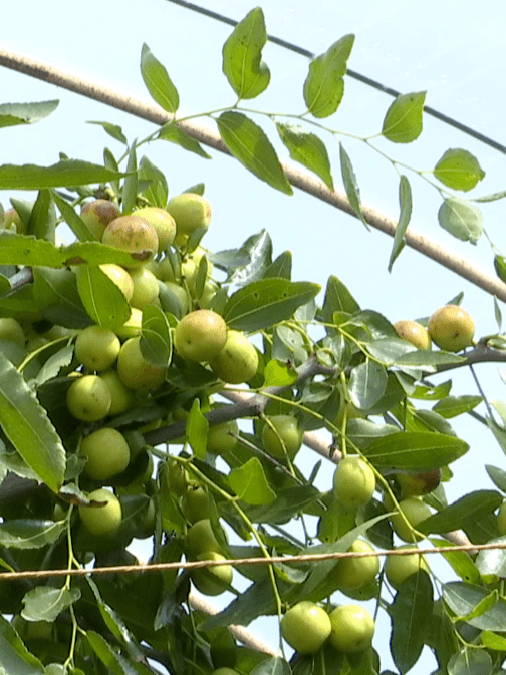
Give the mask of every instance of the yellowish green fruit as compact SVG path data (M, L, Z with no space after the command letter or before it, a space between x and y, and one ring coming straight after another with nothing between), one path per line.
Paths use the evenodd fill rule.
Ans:
M385 571L388 581L397 591L406 579L424 569L428 574L430 571L426 557L422 555L414 553L414 554L400 556L392 555L387 556ZM413 548L413 544L401 546L398 550L404 549Z
M92 534L96 536L103 536L112 535L118 529L122 518L121 505L117 497L107 489L103 488L99 488L86 495L90 501L105 502L103 506L94 507L90 506L79 506L79 513L81 521L87 530Z
M331 632L329 638L330 644L336 649L343 652L354 653L362 651L368 648L371 644L374 633L374 621L368 610L358 605L350 604L336 607L329 615L331 626Z
M130 302L133 307L143 310L147 306L153 304L159 294L159 287L158 280L152 272L144 266L131 271L131 275L134 285L134 292Z
M219 379L231 384L237 384L246 382L252 378L257 372L259 360L257 351L251 342L241 332L234 330L228 330L227 339L223 349L210 362L211 367Z
M99 372L99 377L105 382L110 392L111 398L111 403L108 414L112 416L122 413L132 407L135 402L135 395L132 389L130 389L123 384L118 375L116 370L111 370Z
M90 232L98 241L102 241L102 236L105 229L110 222L120 216L120 212L117 206L111 201L100 199L84 204L81 210L81 218Z
M82 377L75 379L67 391L66 402L69 412L78 419L89 422L101 420L108 414L111 403L111 396L110 391L107 385L101 378L96 375L87 375Z
M393 324L393 325L399 337L410 342L416 347L421 350L430 350L432 347L432 341L428 331L422 324L412 320L401 320Z
M238 434L239 430L238 424L236 420L231 420L217 425L211 426L208 431L207 442L207 451L213 454L218 455L231 451L236 447L238 440L231 434Z
M83 329L78 335L75 343L74 354L77 360L88 369L96 371L102 371L111 367L116 360L120 347L120 342L115 333L111 330L94 324Z
M120 339L125 339L140 336L142 328L142 321L143 317L142 310L132 307L131 310L131 317L123 324L114 330Z
M334 473L333 482L334 493L340 503L347 508L351 510L355 510L370 501L374 492L375 486L375 477L373 471L366 461L360 457L352 455L348 455L339 461Z
M189 559L196 559L199 554L206 552L213 551L219 553L223 552L221 547L215 536L209 519L204 519L198 521L190 527L187 533L186 544L186 552Z
M4 317L0 319L0 339L13 342L19 346L24 347L26 339L24 331L21 325L15 318Z
M159 243L158 253L165 252L167 248L173 244L176 233L176 223L174 219L165 209L154 207L147 207L135 211L135 215L146 219L154 226L157 232Z
M127 265L128 269L138 267L152 258L158 251L158 236L155 227L149 222L143 218L136 216L121 216L109 223L104 231L102 238L102 243L120 250L128 252L132 254L132 262Z
M331 624L330 619L325 610L314 603L309 601L301 601L288 610L282 618L280 623L282 636L291 647L301 654L308 654L316 652L323 644L330 634L331 630Z
M334 577L338 588L344 592L347 590L356 590L370 583L379 574L379 560L377 556L371 556L360 558L346 558L339 561L334 570ZM362 540L356 540L348 550L349 552L358 553L371 553L375 550L368 543Z
M299 428L297 419L294 416L281 414L268 417L271 424L265 423L262 429L261 437L265 450L270 454L278 458L283 458L287 457L293 460L302 445L303 437L303 430Z
M399 508L413 528L416 529L418 525L432 515L430 507L418 497L409 497L399 502ZM398 511L391 518L391 522L395 532L403 541L408 542L420 541L426 537L423 535L415 535L405 521Z
M174 272L170 258L166 257L158 263L158 278L164 281L177 282L178 280Z
M141 337L135 337L129 339L121 345L117 360L117 371L120 379L126 387L135 390L145 390L157 388L165 382L167 368L150 363L142 354L140 343Z
M131 455L129 446L122 434L113 428L104 427L93 432L82 439L80 447L80 452L88 458L84 467L84 472L90 477L96 480L104 480L109 478L124 470L129 464Z
M123 268L114 264L104 264L99 266L99 269L106 274L109 278L120 290L128 302L130 302L133 296L134 290L134 286L132 278L128 272Z
M442 474L440 469L436 469L416 474L406 474L400 473L396 475L397 480L401 487L403 498L418 495L422 495L430 492L437 488L440 483Z
M429 334L434 342L442 349L451 352L457 352L471 345L473 340L475 329L474 321L469 313L464 309L457 305L446 305L438 310L430 317L428 325Z
M186 315L178 324L175 330L174 341L176 349L181 357L188 360L202 362L209 361L218 355L225 345L227 338L227 327L223 318L218 314L210 310L197 310Z
M198 229L203 229L207 230L211 221L211 207L209 203L206 199L199 195L191 193L185 193L175 197L169 201L167 209L176 221L177 227L177 235L184 235L188 236Z
M196 487L190 485L186 490L184 506L184 512L186 517L190 523L195 523L201 520L209 518L208 498L206 490L200 486Z
M193 570L191 574L192 580L197 589L205 595L212 596L217 596L224 592L232 582L233 578L233 569L231 565L223 565ZM197 560L202 561L208 560L217 561L223 561L227 559L221 554L214 551L207 551L197 555Z

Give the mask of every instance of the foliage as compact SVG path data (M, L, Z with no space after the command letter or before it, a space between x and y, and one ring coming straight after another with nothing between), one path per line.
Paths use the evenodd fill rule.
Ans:
M129 144L119 126L95 121L126 148L120 158L105 148L103 167L63 156L52 167L0 165L0 188L38 192L33 203L12 199L16 214L2 213L0 315L17 319L27 339L22 348L0 331L0 563L7 572L59 570L61 575L0 579L0 667L3 673L146 674L164 665L170 673L210 673L223 666L241 673L381 673L381 655L370 645L358 653L338 650L326 642L313 654L270 656L237 644L229 626L284 612L301 601L323 604L328 612L345 603L375 602L378 622L391 623L390 653L400 673L407 673L418 661L425 645L433 651L441 673L498 673L506 656L505 556L502 550L442 552L458 578L445 583L423 569L393 589L382 575L354 590L338 587L338 559L291 562L292 555L346 553L360 535L379 551L398 544L390 518L404 496L399 475L417 476L435 471L444 482L420 498L434 513L415 527L404 522L413 543L425 537L437 548L448 543L439 536L460 530L449 542L477 545L502 541L504 520L495 515L505 498L506 475L502 468L487 466L494 489L472 491L448 506L443 483L451 479L451 464L470 449L456 434L450 420L473 412L483 398L453 391L452 381L435 386L430 375L488 360L506 360L502 335L486 336L466 352L422 351L400 337L387 317L360 306L338 277L330 276L321 300L319 285L291 278L291 255L286 251L273 258L272 243L266 230L251 236L238 248L212 254L200 245L209 223L198 223L191 234L180 235L151 261L146 251L134 253L101 244L77 212L93 198L109 199L127 216L143 206L170 210L169 177L139 150L146 141L168 140L204 158L209 154L173 121L142 141ZM293 192L269 135L239 104L262 93L270 83L270 71L261 56L267 38L262 10L256 7L238 25L223 47L223 70L238 99L237 105L211 114L230 153L261 180L288 196ZM347 34L312 61L302 89L306 110L294 123L269 114L289 155L334 189L324 136L337 134L319 121L336 112L345 91L346 65L355 37ZM232 328L253 338L259 365L239 402L208 364L184 359L173 346L174 331L184 314L210 308ZM73 350L80 330L95 323L119 337L135 353L126 368L149 377L133 389L122 384L121 369L108 371L111 407L92 423L68 412L67 393L71 384L87 372ZM320 462L305 476L272 420L293 416L302 431L328 430L335 440L325 470L344 455L360 456L376 479L375 497L352 512L340 503L329 478L325 492L314 485ZM484 229L479 209L446 189L469 192L485 177L477 159L466 150L451 148L432 171L443 199L439 222L457 238L476 243ZM128 549L134 538L152 540L151 564L232 559L282 557L281 563L237 565L234 582L209 570L200 571L201 587L231 591L234 599L215 616L208 616L190 601L191 569L135 570L137 562ZM120 431L132 454L129 466L104 482L87 477L81 439L104 425ZM411 143L422 133L425 91L399 96L386 112L381 135L394 143ZM157 281L160 295L141 312L100 266L111 263L128 269L143 262ZM141 73L153 99L171 114L179 109L179 94L166 69L145 44L141 57ZM121 521L107 537L86 530L82 513L104 505L86 496L106 484L120 500ZM57 102L0 105L0 127L36 122L52 112ZM390 268L402 251L412 212L411 183L400 175L400 223L390 259ZM351 158L340 146L342 180L353 212L366 226ZM207 450L208 429L234 419L242 419L240 434L228 434L218 457ZM496 416L489 405L486 419L475 413L506 451L505 406L495 401ZM76 575L76 570L131 564L134 572ZM281 452L271 457L264 445L266 427L278 436ZM56 231L66 224L77 241L57 244ZM494 254L499 277L506 276L504 257ZM205 187L196 185L187 192L202 195Z

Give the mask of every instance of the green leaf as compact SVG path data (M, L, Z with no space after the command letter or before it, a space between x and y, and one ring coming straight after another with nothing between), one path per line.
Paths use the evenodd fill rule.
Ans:
M357 217L359 218L369 232L370 229L362 213L361 207L359 190L350 158L340 142L340 153L341 173L346 194L351 207Z
M4 164L0 166L0 190L19 190L30 191L48 188L79 186L100 183L107 183L122 176L123 174L107 170L105 167L81 160L64 159L48 167L39 166L34 164L15 165L11 164Z
M326 323L333 323L333 316L335 312L342 312L352 314L359 311L360 307L344 284L336 276L330 276L327 282L324 301L322 308L322 312L323 318Z
M127 146L127 140L122 131L121 126L104 121L87 121L88 124L98 125L102 127L106 133L116 140Z
M54 243L55 239L56 215L51 192L45 189L40 191L33 208L31 214L27 229L27 234L33 235L38 239L43 239Z
M382 134L387 138L393 142L400 143L408 143L417 139L423 131L423 111L426 95L426 91L399 95L391 105L388 110L383 123Z
M267 269L264 274L264 278L281 278L289 280L291 279L292 262L292 255L290 251L285 251L277 257Z
M37 122L51 114L56 109L59 104L59 100L50 100L46 101L27 103L6 103L0 104L0 128L22 124L29 124Z
M506 191L501 191L499 192L488 195L478 198L474 198L473 201L482 203L500 200L506 198Z
M292 671L289 664L282 658L278 656L270 657L263 660L254 668L250 671L250 675L291 675Z
M20 613L26 621L46 621L51 623L55 621L59 614L77 601L81 596L80 590L75 589L55 588L39 586L24 594L23 601L24 607Z
M311 61L308 74L303 86L303 93L308 112L318 118L327 117L336 111L342 99L344 91L344 82L343 77L346 72L347 61L354 43L355 35L348 34L332 44L326 52Z
M128 175L124 178L122 192L122 201L121 205L123 214L130 214L136 205L139 186L139 180L137 162L137 153L136 149L137 145L137 140L135 140L128 152L128 164L127 169Z
M384 366L368 359L365 362L358 365L351 372L348 389L352 402L358 409L367 409L372 407L385 393L388 381L387 371Z
M492 659L490 655L482 650L474 648L465 648L458 653L452 656L448 663L447 669L448 675L490 675L495 672L499 675L501 671L494 670Z
M304 127L290 123L285 123L277 122L276 125L278 132L282 141L289 151L292 159L299 162L309 170L317 175L332 192L334 190L330 162L325 144L316 134L308 132Z
M396 666L402 674L408 672L417 662L423 649L425 642L427 624L431 621L433 606L433 587L427 572L422 571L410 577L402 584L390 609L393 627L391 641L391 650Z
M129 319L131 314L131 309L125 297L117 285L97 266L92 267L82 265L76 269L77 287L82 302L87 312L95 324L112 330L119 327Z
M402 432L379 438L368 445L363 452L376 467L394 467L400 469L407 469L420 472L443 467L464 455L469 450L469 445L464 441L458 438L438 433Z
M159 139L168 141L176 144L187 150L195 153L205 158L209 158L213 157L202 147L203 146L190 136L179 126L174 122L170 122L161 127L158 137Z
M223 71L239 99L253 99L266 89L270 81L270 72L268 67L261 59L261 52L267 41L264 15L261 8L257 7L249 12L245 18L236 25L232 33L223 46Z
M58 208L63 218L74 234L79 241L97 241L93 234L89 231L82 219L77 215L73 208L54 191L52 193L52 197Z
M37 375L34 379L34 383L37 388L49 380L57 377L61 369L69 366L72 362L74 351L74 346L70 344L64 347L53 354L46 360Z
M490 465L485 465L485 468L489 476L498 488L504 492L506 492L506 471L497 467Z
M467 150L459 148L452 148L447 150L435 166L434 174L438 180L448 187L457 190L464 191L468 191L474 188L485 177L485 173L482 169L477 158Z
M444 584L443 589L443 598L446 603L454 614L458 617L471 615L475 607L489 596L489 590L477 585L457 581ZM469 620L468 623L481 630L502 631L506 621L506 602L501 596L495 605L486 612Z
M158 366L164 367L170 364L172 353L172 339L169 322L166 316L162 310L155 306L148 306L144 309L142 319L141 350L145 358L151 363Z
M195 455L201 459L205 458L207 446L207 436L209 425L207 420L200 410L200 400L196 397L193 402L187 422L186 431L188 441Z
M463 395L458 397L450 396L443 399L434 405L433 410L445 418L451 418L470 411L482 402L482 396Z
M19 637L10 623L2 616L0 616L0 672L10 675L44 675L46 671L41 662L32 654L27 649Z
M221 114L217 121L220 134L225 144L233 156L237 159L252 173L261 180L266 182L272 187L288 195L292 195L293 191L285 175L275 150L262 128L243 114L235 111L228 111Z
M426 369L437 369L439 365L457 364L462 363L466 358L455 354L443 351L416 350L405 354L396 360L396 365L400 365Z
M308 302L317 295L320 289L318 285L308 282L291 282L284 279L264 279L250 284L246 287L239 290L229 298L224 309L223 316L229 328L247 332L265 329L291 317L296 309Z
M399 193L400 207L401 209L398 223L395 231L394 242L388 268L389 272L391 272L395 261L402 251L405 245L405 235L411 220L412 212L412 193L409 181L403 174L400 180Z
M438 219L441 227L458 239L462 241L468 241L475 245L483 233L483 216L480 210L476 207L472 205L453 198L445 199L438 213Z
M65 466L65 452L60 439L47 415L46 411L40 404L22 376L1 352L0 354L0 424L4 432L20 455L42 481L54 492L58 491L63 481Z
M33 291L34 298L45 318L56 324L71 328L82 328L90 325L91 321L78 294L76 275L68 270L64 269L54 269L42 267L34 267L32 273L34 278Z
M252 282L264 277L266 270L270 267L272 259L272 241L270 236L264 228L258 233L249 237L241 246L240 248L222 252L215 254L211 254L210 259L218 267L229 273L227 283L237 286L244 286Z
M468 552L455 550L457 551L447 551L441 554L451 566L456 573L463 581L473 583L479 583L480 579L480 573L477 567L471 558ZM430 538L431 543L436 547L448 547L449 545L447 540Z
M506 638L499 635L490 631L483 631L481 636L482 644L486 647L493 650L502 651L506 651Z
M159 105L170 113L175 114L179 107L179 95L165 68L152 53L147 44L143 44L141 58L141 72L145 83L152 97Z
M272 359L266 364L263 375L264 375L264 387L275 386L289 386L297 380L297 375L294 369L289 367L287 364L274 359Z
M316 500L319 495L319 491L314 487L310 485L304 485L295 487L283 488L278 489L275 500L266 505L259 505L254 507L248 511L248 516L252 522L275 524L281 524L289 522L294 516Z
M506 551L503 549L488 550L480 551L476 559L476 565L482 577L493 576L504 578L506 575ZM496 543L504 546L506 539L502 537L489 542L492 544Z
M495 511L503 501L503 496L495 490L477 490L462 497L442 511L430 517L419 526L420 531L424 533L445 533L451 531L462 529L467 529L467 525L478 520L482 517Z
M266 477L260 459L253 457L242 466L232 469L229 475L229 482L231 487L240 499L250 504L265 504L271 502L276 498L276 494L270 487Z
M147 156L143 156L140 163L139 172L139 180L150 180L151 184L147 189L143 190L142 194L152 205L163 209L166 207L169 193L167 181L163 173Z
M8 520L0 525L0 545L6 548L12 548L20 550L24 550L39 549L55 543L65 531L65 522L59 522L40 520Z
M86 633L86 639L98 658L106 666L107 671L115 675L137 675L138 671L132 664L132 663L119 653L100 635L94 631L88 630Z

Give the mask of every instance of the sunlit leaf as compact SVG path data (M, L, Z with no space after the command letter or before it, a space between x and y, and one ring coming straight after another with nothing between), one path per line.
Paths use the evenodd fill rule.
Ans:
M0 165L0 190L27 190L32 191L47 188L51 188L86 185L100 183L105 183L123 176L125 174L110 171L103 166L80 160L65 159L47 167L30 164L20 165L6 164Z
M483 234L483 216L480 210L476 207L472 205L453 198L445 199L438 213L438 219L441 227L458 239L462 241L468 241L475 245Z
M73 589L42 587L40 586L33 589L24 595L23 600L24 607L20 614L28 621L41 621L54 622L60 613L76 602L80 598L81 594L79 590Z
M169 365L172 354L172 340L169 321L162 310L155 306L148 306L143 310L141 341L140 345L143 356L151 363L158 366L164 367Z
M316 174L325 184L330 190L334 190L329 157L326 147L322 140L315 134L307 131L304 127L290 123L285 123L277 122L276 126L281 139L290 152L290 157L299 162L309 170Z
M253 457L242 466L232 469L229 475L229 479L230 485L239 498L250 504L263 504L271 502L276 498L276 494L269 485L261 464L258 458Z
M38 102L28 103L6 103L0 104L0 128L22 124L29 124L37 122L52 114L59 104L58 99Z
M434 174L438 180L448 187L457 190L464 191L468 191L474 188L485 177L485 173L482 169L477 158L467 150L459 148L452 148L447 150L438 162L434 170Z
M350 158L341 143L340 145L340 151L341 173L346 194L351 207L356 215L368 230L370 229L362 213L359 189Z
M175 122L171 122L164 125L159 131L158 138L171 142L180 146L186 150L193 152L205 158L211 158L211 156L202 146L202 145L188 134L179 126Z
M391 273L395 261L402 251L405 245L405 235L411 219L412 213L412 193L409 181L403 174L400 179L399 196L401 210L398 223L395 231L394 242L388 268Z
M398 143L408 143L413 141L419 137L422 132L423 126L423 109L425 101L426 92L416 92L398 96L389 108L383 123L382 134L391 141Z
M170 113L175 114L179 106L179 95L165 68L153 54L147 44L144 44L142 48L141 61L141 72L145 83L152 97L159 105Z

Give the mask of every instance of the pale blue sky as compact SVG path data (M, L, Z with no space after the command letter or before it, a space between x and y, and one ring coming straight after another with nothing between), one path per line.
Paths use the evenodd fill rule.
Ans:
M275 254L290 248L294 257L294 279L318 281L323 286L331 273L343 280L363 307L381 311L391 320L426 316L464 289L464 306L474 315L478 336L495 332L492 297L417 253L406 249L390 274L386 270L393 240L378 232L367 233L359 222L301 193L287 198L257 181L237 163L213 150L214 160L203 160L165 142L142 148L166 173L172 196L198 182L205 182L215 216L206 243L212 251L237 246L249 235L266 227L273 237ZM264 5L268 32L319 54L345 33L357 34L348 67L405 93L428 89L426 103L504 143L504 86L506 5L500 0L467 1L429 0L420 5L409 0L338 2L333 0L272 0ZM3 46L148 100L139 69L141 47L145 41L168 70L181 95L181 112L189 114L234 103L235 97L221 71L221 47L231 28L162 0L88 0L86 5L50 0L43 3L27 0L2 6ZM128 139L142 138L154 129L152 124L23 75L0 68L0 103L60 98L60 106L51 117L36 125L2 130L1 162L52 164L62 150L70 156L100 162L104 143L118 156L122 146L85 120L105 120L121 125ZM476 154L488 176L472 194L481 195L505 189L505 156L427 116L420 140L405 147L378 140L380 148L420 169L431 169L448 147L464 147ZM308 60L269 43L263 53L273 75L270 88L248 106L278 112L302 112L301 88L307 72ZM388 163L356 141L342 139L353 162L363 200L395 217L398 213L398 178ZM471 420L463 420L454 426L473 445L469 454L454 465L456 477L448 487L450 500L475 487L491 487L482 462L503 465L503 454L487 431ZM391 98L347 78L344 102L330 121L336 129L361 135L379 131ZM456 241L438 227L439 196L413 176L414 210L412 226L492 272L492 254L485 238L475 247ZM496 244L506 250L504 234L505 203L484 205L485 224ZM243 0L207 0L204 6L240 20L256 3ZM495 365L478 367L478 373L490 398L506 398ZM467 372L455 373L455 391L474 395L476 389ZM328 141L336 188L341 189L337 142ZM432 658L410 671L415 675L435 668ZM383 653L384 637L379 630L376 646ZM0 200L7 209L9 194L0 194ZM275 135L268 122L261 122L274 140ZM258 630L270 639L269 629L261 625Z

